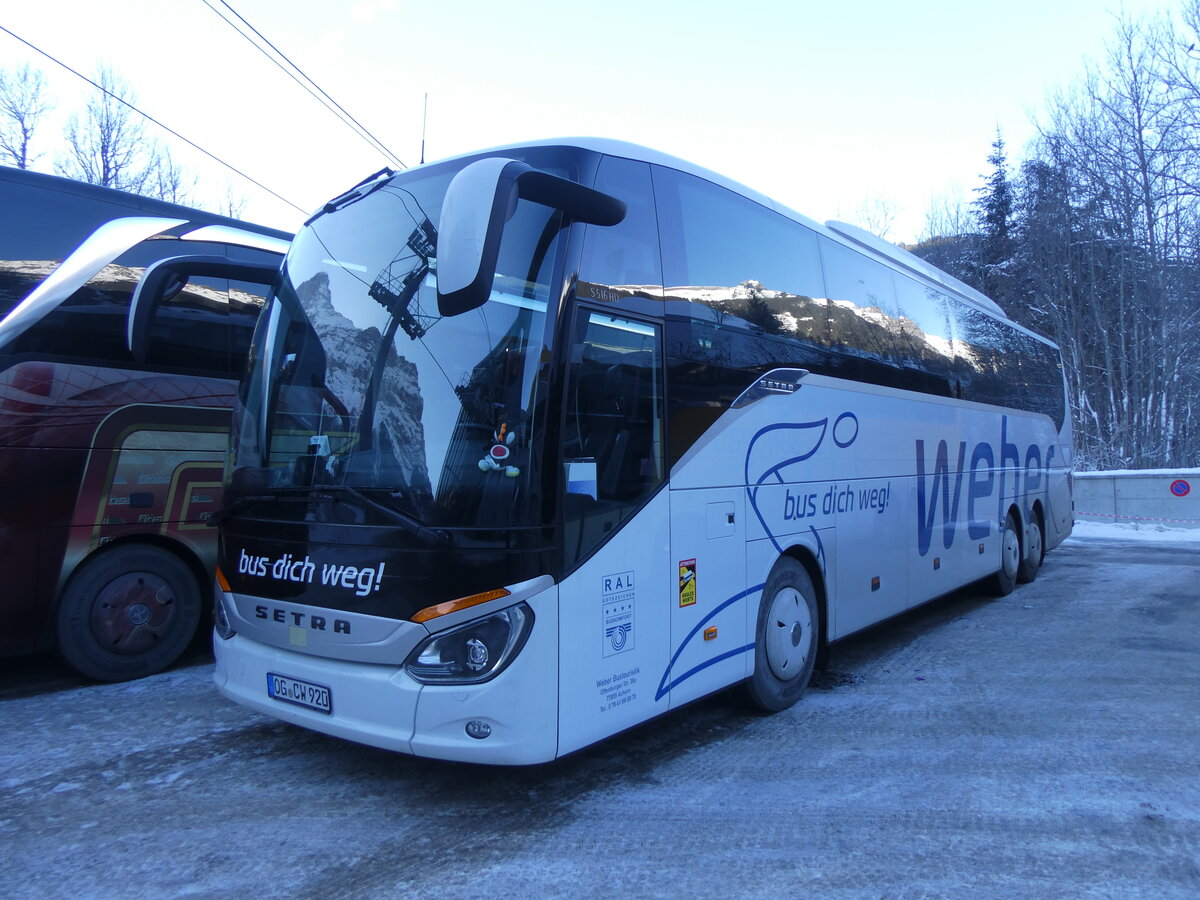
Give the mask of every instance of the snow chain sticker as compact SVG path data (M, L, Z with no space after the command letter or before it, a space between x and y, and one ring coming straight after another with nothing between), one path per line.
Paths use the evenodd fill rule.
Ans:
M697 588L696 559L679 561L679 607L695 605L697 598Z

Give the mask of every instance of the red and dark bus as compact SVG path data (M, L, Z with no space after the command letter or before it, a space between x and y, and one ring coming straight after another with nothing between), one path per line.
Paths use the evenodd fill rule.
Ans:
M231 410L259 309L292 235L209 213L44 174L0 167L0 581L0 656L54 649L77 671L96 680L126 680L159 671L174 662L192 641L209 601L216 532L208 522L219 508ZM137 286L144 273L159 268L162 302L138 305Z

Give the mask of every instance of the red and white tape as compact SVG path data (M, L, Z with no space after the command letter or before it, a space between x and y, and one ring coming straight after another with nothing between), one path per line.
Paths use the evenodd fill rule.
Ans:
M1099 513L1076 510L1075 513L1076 517L1097 517L1127 520L1134 523L1141 522L1152 522L1175 523L1196 525L1200 525L1200 520L1194 519L1185 519L1163 518L1131 516Z

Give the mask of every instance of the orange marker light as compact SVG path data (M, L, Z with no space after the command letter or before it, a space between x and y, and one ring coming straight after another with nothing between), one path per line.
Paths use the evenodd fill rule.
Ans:
M461 610L466 609L497 599L509 596L510 591L500 588L478 594L456 599L425 608L417 612L411 617L411 621L421 623Z
M227 593L231 593L231 587L220 567L218 565L215 569L215 579L220 588Z
M709 626L704 631L704 640L707 641L713 640L717 637L718 631L717 626Z

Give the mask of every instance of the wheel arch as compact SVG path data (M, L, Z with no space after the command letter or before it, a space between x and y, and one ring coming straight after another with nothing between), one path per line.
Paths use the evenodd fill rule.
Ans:
M1025 529L1027 526L1029 517L1022 511L1021 504L1015 500L1009 505L1005 515L1012 515L1017 525L1017 534L1020 545L1022 555L1025 549Z
M61 605L64 593L70 583L88 563L121 548L141 546L153 546L170 553L179 558L192 573L200 589L202 602L206 609L211 600L212 567L205 564L200 551L183 541L156 534L141 533L107 541L89 552L78 560L65 577L61 578L55 601L55 610Z
M1031 514L1035 517L1042 529L1043 537L1046 533L1046 516L1043 502L1041 496L1034 499L1031 505Z
M816 556L811 549L803 545L796 544L787 548L782 555L793 559L802 565L809 576L815 591L819 618L818 635L818 649L815 664L815 669L823 671L827 668L829 640L828 603L828 592L824 572Z

